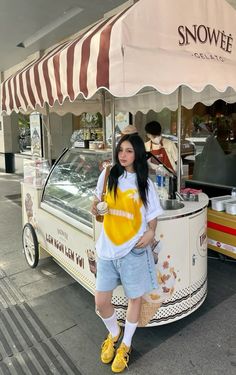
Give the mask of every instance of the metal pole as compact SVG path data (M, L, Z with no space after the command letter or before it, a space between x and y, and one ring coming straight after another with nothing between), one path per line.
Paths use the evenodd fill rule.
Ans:
M115 162L115 152L116 146L115 129L115 99L112 95L111 98L111 118L112 136L112 162L113 166Z
M178 151L177 170L177 192L180 193L181 183L181 133L182 107L182 87L181 85L178 89L178 103L177 122L177 128L178 146Z
M50 118L49 107L48 103L45 104L46 112L46 121L45 126L46 124L47 137L48 155L48 159L50 167L52 164L52 146L51 135L50 122Z
M101 100L102 110L101 108L102 112L102 116L103 132L103 142L106 149L106 114L105 105L106 103L105 90L102 90L101 93Z

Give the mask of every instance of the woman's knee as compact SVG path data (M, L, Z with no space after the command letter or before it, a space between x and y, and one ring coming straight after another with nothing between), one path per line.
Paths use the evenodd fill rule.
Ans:
M112 294L109 292L97 292L96 290L95 297L96 310L101 311L105 308L105 309L109 306L111 305Z
M129 300L129 304L134 305L140 305L141 303L141 301L142 297L138 297L136 298L130 298Z

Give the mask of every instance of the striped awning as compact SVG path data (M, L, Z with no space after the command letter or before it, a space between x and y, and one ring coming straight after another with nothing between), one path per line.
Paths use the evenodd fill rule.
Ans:
M98 89L103 87L109 90L110 86L109 68L110 64L109 58L111 33L114 25L128 10L127 9L114 16L109 18L94 25L83 34L79 35L76 39L66 41L58 45L41 57L33 61L28 65L10 77L2 83L2 110L9 114L14 110L17 112L21 110L25 111L43 108L46 102L52 107L56 101L61 105L68 98L72 103L81 93L85 99L91 98Z
M114 16L95 24L83 34L72 40L66 41L58 45L44 55L4 81L1 86L2 111L9 114L13 111L25 111L40 110L47 102L51 107L60 106L65 102L70 103L81 97L87 99L92 98L100 88L104 88L114 96L120 98L131 97L145 87L151 87L158 91L159 95L172 95L181 84L191 91L192 100L188 100L194 103L194 92L201 92L206 96L209 85L225 97L225 93L230 87L230 101L235 100L236 82L236 12L225 0L140 0L132 6ZM140 99L137 103L141 104Z
M61 105L67 97L72 103L81 92L85 98L90 98L100 86L109 89L109 47L111 30L113 25L125 12L123 12L115 17L100 22L75 39L66 41L58 45L43 56L31 63L3 82L2 87L2 111L9 113L14 110L17 112L21 109L25 111L39 107L43 107L46 102L52 107L56 101ZM96 66L94 63L96 53Z

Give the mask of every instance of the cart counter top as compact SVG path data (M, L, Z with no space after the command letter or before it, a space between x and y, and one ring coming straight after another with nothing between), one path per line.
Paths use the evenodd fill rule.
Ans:
M184 206L184 207L176 209L166 209L164 210L162 215L157 218L161 221L168 220L180 217L188 216L198 212L204 208L208 205L209 199L207 195L203 193L201 193L197 196L199 197L199 201L180 201Z

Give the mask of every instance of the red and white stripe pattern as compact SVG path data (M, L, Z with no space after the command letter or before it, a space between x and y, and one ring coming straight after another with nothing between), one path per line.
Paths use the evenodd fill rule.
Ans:
M1 86L2 111L10 115L13 110L17 112L20 110L27 111L42 108L47 103L52 107L57 100L61 105L67 97L72 103L80 93L86 98L90 98L101 87L105 88L109 91L110 85L109 69L110 67L109 56L111 32L116 22L130 9L128 8L114 16L100 22L94 25L83 34L72 40L63 42L38 59L33 61L21 70L16 73L3 82Z
M104 88L117 98L127 98L135 95L143 88L150 87L167 96L175 92L180 85L190 89L183 104L189 108L189 101L194 104L199 101L199 97L193 96L194 92L201 93L201 99L208 98L213 94L209 89L215 88L214 94L217 99L223 99L232 103L236 96L236 44L236 12L226 1L218 0L139 0L135 4L114 16L98 23L74 40L64 42L2 83L2 110L9 114L14 110L19 111L39 110L47 103L52 107L59 107L66 100L77 104L76 99L80 95L87 99L92 97L100 88ZM185 34L184 29L188 30L188 42ZM194 29L198 30L194 37ZM217 8L217 13L211 10Z

